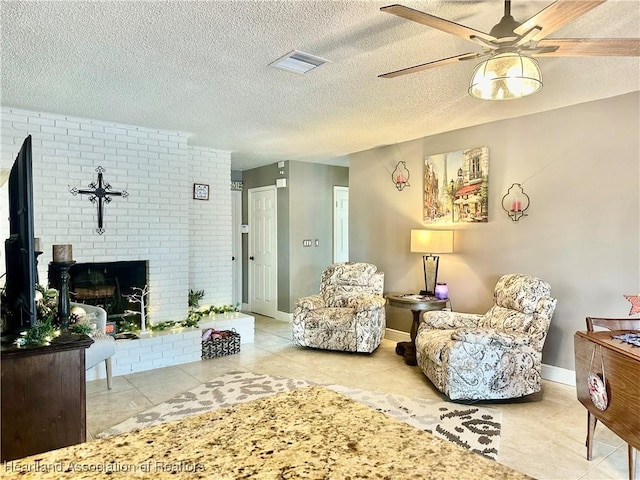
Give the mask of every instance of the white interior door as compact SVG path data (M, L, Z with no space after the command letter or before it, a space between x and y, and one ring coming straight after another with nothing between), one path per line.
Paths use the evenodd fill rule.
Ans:
M276 190L275 186L250 189L248 193L249 211L249 236L248 241L249 249L248 256L249 260L248 265L249 280L248 285L249 306L252 311L266 316L275 317L277 309L277 243Z
M242 304L242 242L241 231L242 209L242 191L234 190L232 193L232 305Z
M334 242L333 254L334 262L345 262L349 260L349 235L348 231L349 211L349 187L334 186Z

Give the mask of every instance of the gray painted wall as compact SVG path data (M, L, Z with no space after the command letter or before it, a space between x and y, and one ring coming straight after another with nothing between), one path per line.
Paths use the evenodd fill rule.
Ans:
M627 317L630 305L622 296L640 291L640 119L640 93L634 93L551 111L449 132L387 147L374 149L350 155L350 260L372 262L385 272L385 291L416 291L423 286L421 256L409 252L410 229L426 227L422 222L422 173L425 156L485 145L489 146L489 223L455 225L455 253L441 256L439 279L448 283L454 310L483 313L491 306L493 287L502 274L516 272L533 274L549 282L558 304L543 354L545 364L573 370L573 335L576 330L585 330L585 316ZM501 207L501 199L513 182L521 184L531 200L529 215L518 222L511 221ZM405 160L411 173L411 186L399 192L390 180L390 174L398 160ZM409 332L411 320L410 311L387 307L387 327Z
M242 181L242 171L232 170L231 171L231 181Z
M289 312L286 308L289 302L291 286L290 259L289 253L291 246L290 231L295 223L290 214L291 206L291 199L294 198L291 194L289 168L292 162L284 161L284 167L278 168L278 178L286 178L287 183L287 187L277 189L277 201L278 213L277 224L278 246L277 253L278 263L277 310L281 312Z
M242 177L244 183L243 200L243 223L248 223L248 189L275 184L277 178L287 178L287 188L277 188L278 264L278 292L277 307L280 312L291 313L297 298L318 292L319 286L320 274L325 267L332 263L333 215L333 186L348 186L348 168L300 162L287 161L281 169L275 164L244 171ZM248 252L247 235L243 235L243 301L248 303ZM313 247L302 247L302 239L311 239ZM319 242L319 247L314 247L316 238Z
M312 294L318 293L321 272L333 262L333 186L349 186L349 168L301 162L288 162L290 178L289 186L290 196L289 266L290 278L290 294L287 304L278 305L281 311L292 312L297 298ZM303 247L303 239L312 239L312 247ZM319 241L319 246L315 247L315 240Z

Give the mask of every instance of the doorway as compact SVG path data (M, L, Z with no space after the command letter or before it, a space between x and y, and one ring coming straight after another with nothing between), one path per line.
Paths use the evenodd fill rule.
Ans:
M242 210L242 191L233 189L232 194L232 305L242 304L242 239L241 232Z
M334 234L333 263L349 261L349 234L348 230L349 214L349 187L334 186L334 216L333 214L334 223L333 230Z
M248 293L249 307L252 312L275 318L277 309L277 218L276 189L274 185L266 187L253 188L248 191L248 210L249 222L248 245Z

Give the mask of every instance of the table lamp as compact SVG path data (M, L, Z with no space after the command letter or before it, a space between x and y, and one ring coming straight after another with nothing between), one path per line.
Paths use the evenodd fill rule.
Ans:
M423 256L423 269L424 273L425 289L419 292L422 295L434 295L436 286L439 261L439 256L434 254L453 252L453 230L423 230L411 229L411 242L410 251L413 253L426 253Z

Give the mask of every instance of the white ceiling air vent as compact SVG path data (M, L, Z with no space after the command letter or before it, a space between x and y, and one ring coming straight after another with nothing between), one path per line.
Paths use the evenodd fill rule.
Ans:
M270 66L299 74L304 74L313 69L329 61L325 59L306 53L294 50L273 62L268 65Z

